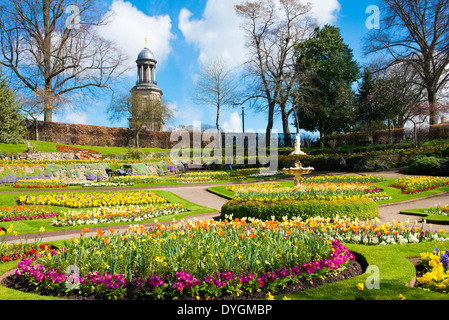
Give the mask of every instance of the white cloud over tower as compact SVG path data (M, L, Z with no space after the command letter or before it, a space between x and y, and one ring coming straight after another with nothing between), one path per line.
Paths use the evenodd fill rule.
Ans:
M125 53L129 58L127 62L130 68L130 75L135 75L135 61L139 52L145 47L145 38L148 38L148 46L158 60L158 64L162 65L167 62L168 57L172 50L171 41L176 38L172 31L172 23L171 18L168 14L157 16L150 16L139 10L129 2L121 0L114 0L111 5L108 14L111 14L110 22L106 25L96 28L101 36L116 43Z

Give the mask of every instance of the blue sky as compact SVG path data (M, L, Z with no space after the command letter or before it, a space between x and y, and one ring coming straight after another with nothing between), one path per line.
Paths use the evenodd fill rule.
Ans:
M202 106L196 106L191 100L193 80L199 69L199 62L203 59L212 58L221 54L238 61L243 60L243 40L233 8L239 0L184 0L166 1L144 0L106 0L106 6L116 14L112 23L100 32L106 37L116 41L130 57L128 63L132 70L123 77L120 85L121 91L129 91L136 82L135 59L145 45L145 37L148 37L148 46L154 53L158 61L157 78L158 84L164 93L164 98L174 105L178 111L176 117L170 125L174 126L182 124L191 125L196 121L213 125L215 122L216 110ZM365 27L365 22L369 16L366 12L367 7L376 3L376 0L309 0L315 3L314 16L322 23L329 23L339 27L345 42L354 50L355 58L362 64L365 59L362 55L362 39L369 30ZM111 94L106 90L103 95L94 98L94 102L86 104L83 108L78 108L56 115L56 121L63 122L106 126L127 127L127 120L111 124L107 119L106 108ZM221 126L228 129L241 128L240 108L236 109L224 109L221 116ZM266 127L266 115L247 110L245 118L245 128L250 128L256 131ZM280 119L276 119L275 128L282 132Z

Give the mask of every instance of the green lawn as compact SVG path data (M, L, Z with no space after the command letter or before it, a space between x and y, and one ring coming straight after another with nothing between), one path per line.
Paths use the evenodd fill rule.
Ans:
M64 146L70 146L84 149L88 149L96 151L104 155L111 154L122 155L126 154L129 150L129 148L123 147L108 147L90 146L68 145ZM36 151L45 152L58 152L56 145L65 145L57 143L38 141L29 141L36 147ZM18 153L24 152L28 149L25 144L11 145L13 144L0 144L0 153ZM152 153L168 151L166 149L156 148L141 148L142 152L147 153Z
M440 224L445 225L449 224L449 216L447 216L436 214L426 212L430 208L416 208L418 209L405 210L401 212L401 214L412 215L416 215L422 217L427 223L432 224Z

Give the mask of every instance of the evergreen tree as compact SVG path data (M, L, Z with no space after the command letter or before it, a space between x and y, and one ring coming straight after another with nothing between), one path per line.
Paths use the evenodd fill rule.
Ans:
M9 86L6 78L0 69L0 143L11 144L18 144L23 142L26 129L23 124L24 118L20 113L18 108L18 104L15 98L15 93Z
M352 85L357 79L359 72L359 65L354 59L352 51L344 42L337 27L327 25L322 28L316 28L313 36L309 39L296 45L298 68L307 74L308 82L302 91L303 97L303 102L301 107L298 111L299 126L308 131L318 130L320 134L320 140L324 142L328 134L349 129L350 120L349 116L352 111L352 102L353 96Z
M372 72L367 68L365 68L362 77L362 81L358 90L357 97L357 119L362 126L362 130L364 129L369 131L372 139L373 131L377 129L383 129L385 125L383 123L385 119L383 112L379 105L373 102L372 96L376 85L376 80Z

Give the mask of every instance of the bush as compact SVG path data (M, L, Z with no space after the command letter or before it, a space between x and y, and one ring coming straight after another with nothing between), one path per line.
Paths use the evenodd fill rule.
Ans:
M440 160L437 158L432 156L418 155L411 160L407 171L412 174L433 174L437 173L441 166Z
M296 217L300 217L306 219L315 217L332 218L336 216L345 216L349 218L368 219L379 217L379 212L377 204L370 199L364 199L362 200L352 200L330 201L317 200L301 201L287 201L272 203L254 202L247 202L243 203L232 200L224 205L221 210L221 215L222 219L232 214L233 218L241 218L248 217L264 220L274 219L281 221L285 216L289 219Z
M125 159L130 160L140 160L144 158L144 153L139 149L131 149L126 153L125 158Z

